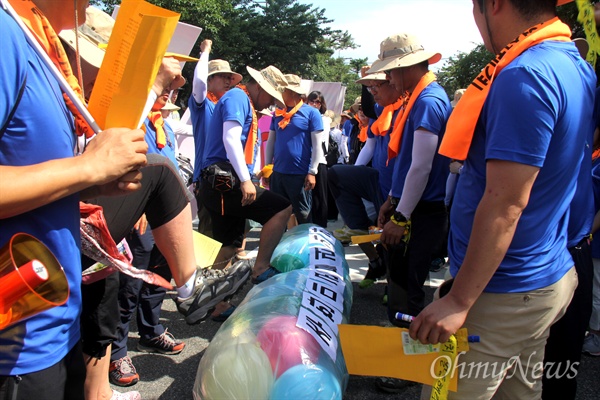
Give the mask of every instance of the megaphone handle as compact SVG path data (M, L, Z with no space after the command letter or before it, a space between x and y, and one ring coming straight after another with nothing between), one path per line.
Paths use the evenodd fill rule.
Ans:
M44 282L48 280L49 275L47 270L43 263L36 259L33 259L5 276L0 278L0 287L2 291L0 295L0 314L7 314L13 304L29 291L37 287Z

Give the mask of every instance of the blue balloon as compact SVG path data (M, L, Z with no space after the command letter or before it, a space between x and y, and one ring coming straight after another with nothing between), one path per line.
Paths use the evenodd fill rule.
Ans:
M290 368L281 375L275 382L272 388L269 400L293 400L300 399L323 400L342 400L342 391L338 379L328 370L319 365L311 364L300 364Z

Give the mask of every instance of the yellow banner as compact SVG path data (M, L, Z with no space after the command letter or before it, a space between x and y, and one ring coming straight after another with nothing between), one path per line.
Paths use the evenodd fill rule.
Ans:
M589 50L586 59L594 67L595 67L597 60L600 55L600 38L597 30L594 13L594 7L589 0L575 0L579 11L577 19L583 26L589 46Z
M88 107L101 129L116 127L137 128L148 96L168 45L179 20L179 14L150 4L142 0L123 0L109 42L104 59L97 78Z
M349 373L356 375L389 377L408 380L434 386L442 376L438 373L439 363L447 359L444 344L438 345L423 345L408 338L408 330L402 328L341 324L339 328L339 335L345 361ZM457 353L469 350L467 329L462 328L456 334L457 347L455 349ZM457 391L457 376L460 371L454 372L454 366L448 371L448 377L443 377L445 387L452 391ZM365 343L370 343L366 347Z

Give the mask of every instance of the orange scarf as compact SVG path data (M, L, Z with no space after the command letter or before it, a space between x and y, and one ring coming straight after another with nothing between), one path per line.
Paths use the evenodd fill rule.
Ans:
M249 165L252 164L254 157L254 149L257 139L258 125L258 121L253 103L250 95L245 85L238 85L237 87L244 91L248 97L250 102L252 115L252 121L250 129L248 133L244 150L245 159L245 163Z
M208 93L207 91L207 97L212 103L216 104L218 101L218 99L214 93L209 91Z
M571 30L556 17L550 20L528 29L505 47L482 71L471 84L452 113L448 121L445 134L438 152L452 159L465 160L470 147L478 119L494 79L500 72L506 66L527 49L544 41L548 40L565 42L570 40Z
M371 130L374 135L381 136L385 136L388 132L391 126L391 122L393 118L394 113L404 104L406 99L405 96L401 96L395 103L385 106L377 120L371 125ZM398 125L399 119L397 117L394 126Z
M290 122L290 121L293 116L300 108L304 103L301 99L300 102L293 107L288 113L285 109L276 109L275 112L275 116L279 117L283 115L283 119L278 123L278 125L281 129L285 129Z
M164 128L164 121L162 115L160 111L151 111L148 115L148 119L153 125L155 129L156 133L156 143L158 148L161 149L165 147L166 141L166 134Z
M64 49L56 33L47 19L31 0L10 0L10 4L15 10L29 29L35 36L39 43L62 74L68 83L85 105L81 88L76 78L73 73ZM75 117L75 122L76 132L78 136L85 135L87 139L94 135L94 131L85 120L74 104L64 92L63 97L67 107Z
M368 139L367 130L368 132L368 123L364 125L358 116L358 114L354 115L354 119L358 122L360 130L358 137L359 141L363 143Z
M414 104L424 89L437 79L433 73L430 71L421 77L413 92L409 94L408 101L405 107L400 111L400 115L396 116L396 122L393 129L388 147L388 161L395 157L399 154L400 150L402 137L405 124Z

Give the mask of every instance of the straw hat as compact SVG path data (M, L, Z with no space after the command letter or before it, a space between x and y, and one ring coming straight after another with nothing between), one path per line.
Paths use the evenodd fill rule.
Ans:
M232 86L237 85L242 79L242 75L231 70L230 65L226 60L216 59L209 61L208 66L208 77L214 74L223 73L227 73L231 74L232 78Z
M285 74L284 77L287 83L286 89L290 90L298 94L302 95L306 94L306 90L301 85L302 80L299 76L292 74Z
M353 113L357 113L358 112L361 105L361 96L360 96L356 98L353 104L350 108L350 109Z
M168 111L176 111L180 110L180 107L173 104L170 100L166 102L166 103L161 109L161 110Z
M454 94L454 98L451 102L451 106L454 108L466 91L466 89L457 89Z
M287 87L287 82L284 76L279 69L271 65L259 71L249 66L246 66L247 71L251 76L260 86L264 90L270 95L280 102L284 103L283 99L279 90L280 87Z
M342 117L349 118L347 119L351 119L353 118L352 114L351 114L347 111L343 111L340 115L340 121Z
M355 81L356 83L364 85L368 85L370 81L387 81L385 73L381 72L377 72L379 73L374 73L368 74L363 77L362 78Z
M424 61L428 60L431 65L441 60L441 53L425 51L419 39L414 35L404 33L388 36L380 45L380 53L377 61L374 62L371 68L368 72L370 74L403 67L407 67L418 64Z

